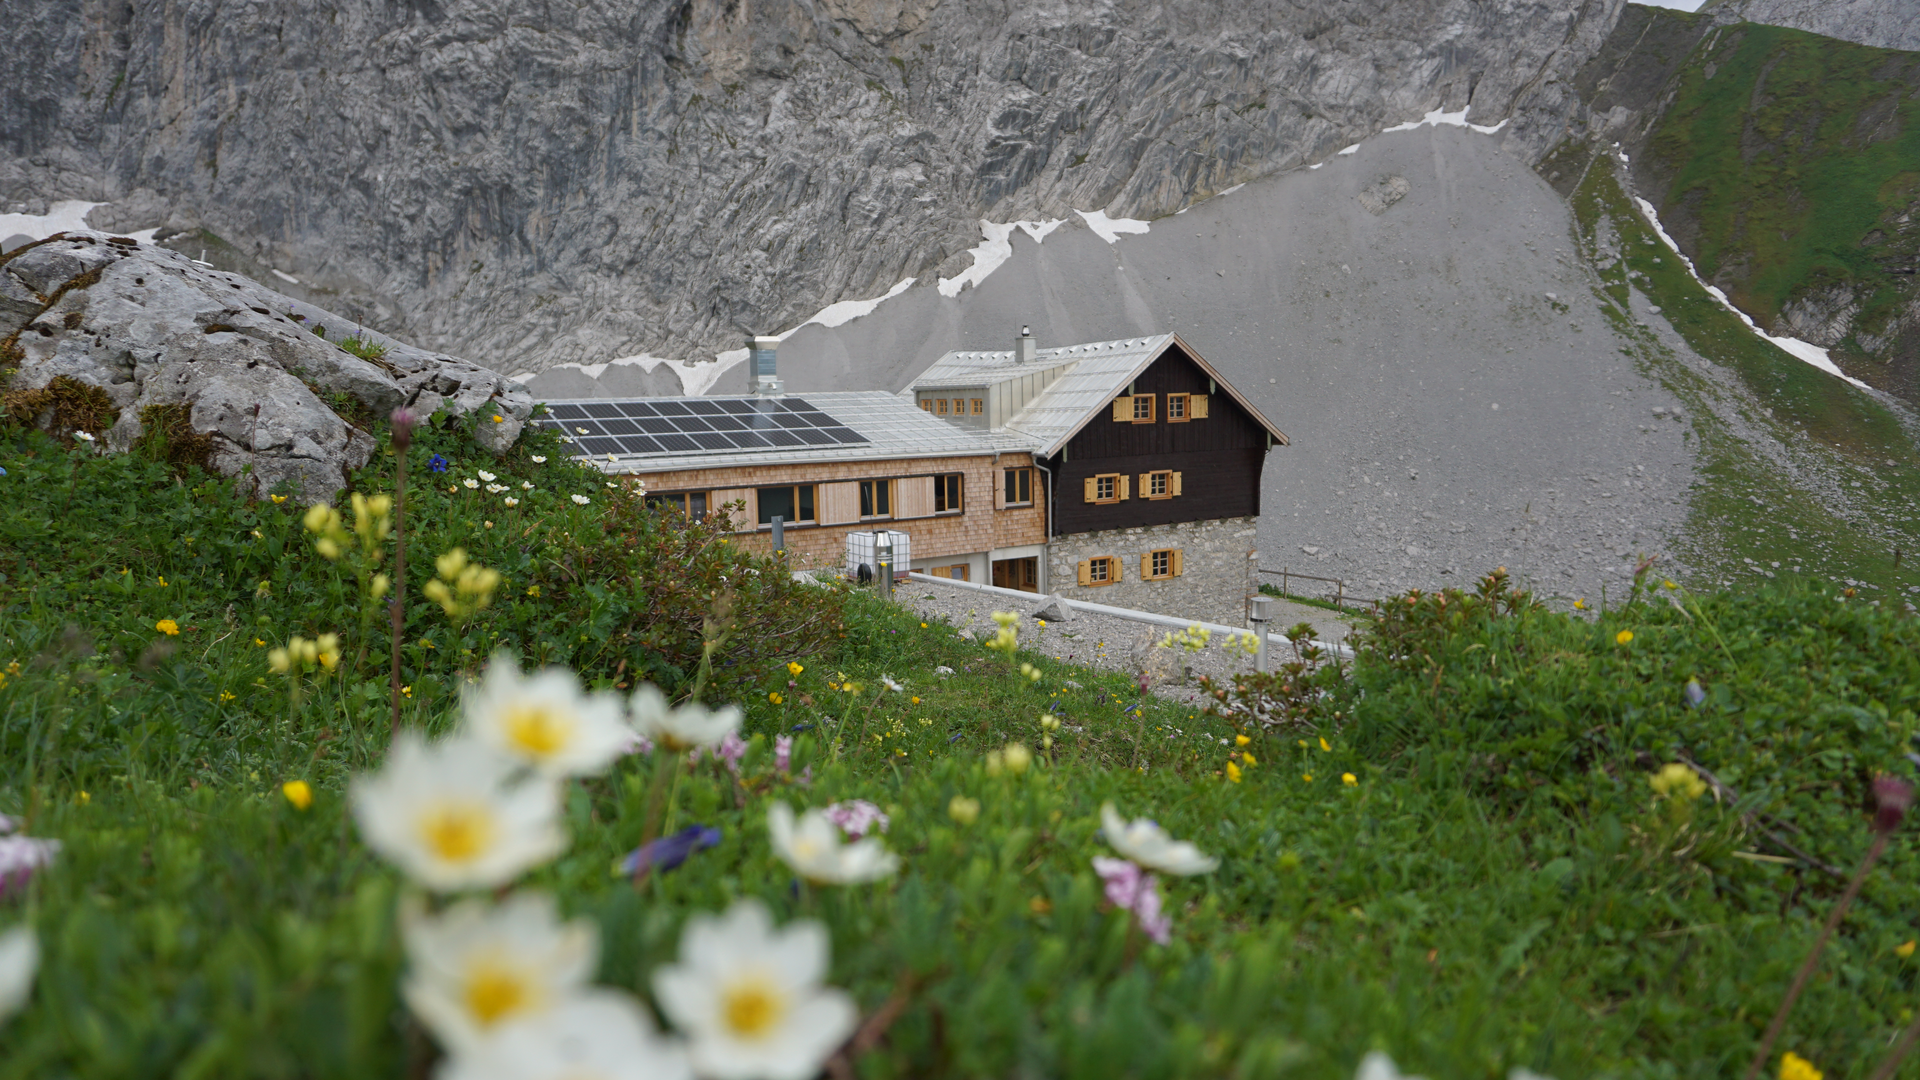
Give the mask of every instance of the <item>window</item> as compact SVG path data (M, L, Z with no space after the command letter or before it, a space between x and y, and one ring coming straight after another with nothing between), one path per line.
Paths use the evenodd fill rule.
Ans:
M971 415L978 416L984 415L984 399L971 399Z
M670 507L680 514L691 518L696 521L703 520L707 513L708 501L708 493L704 492L650 494L645 497L645 505Z
M1141 577L1146 580L1165 580L1182 575L1182 558L1180 549L1166 549L1146 552L1141 558Z
M892 482L887 480L860 482L860 514L862 518L891 516L891 494Z
M770 525L774 516L780 516L785 524L810 523L815 521L815 487L810 485L759 488L757 493L758 521L760 525Z
M1084 484L1084 501L1091 503L1113 503L1131 498L1131 477L1121 474L1099 474L1085 479Z
M934 476L935 502L934 513L957 513L963 510L962 493L962 473L951 473Z
M1184 422L1189 419L1189 408L1190 394L1167 394L1166 418L1169 423Z
M1169 470L1162 470L1140 474L1140 490L1143 497L1149 499L1169 499L1182 494L1182 473Z
M944 416L949 414L949 399L935 399L936 408L935 409L936 414Z
M1008 505L1029 504L1033 503L1032 477L1034 471L1030 468L1005 469L1004 480L1004 502Z
M1132 400L1131 416L1134 423L1152 423L1155 419L1155 408L1156 396L1151 394L1145 395L1133 395Z
M1120 568L1118 559L1113 557L1097 557L1078 563L1078 580L1080 585L1101 586L1112 584L1120 580Z

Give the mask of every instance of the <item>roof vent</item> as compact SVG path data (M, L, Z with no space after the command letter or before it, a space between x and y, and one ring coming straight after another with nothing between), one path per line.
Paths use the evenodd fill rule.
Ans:
M783 385L777 376L777 350L780 338L771 336L755 336L749 339L749 362L748 366L749 392L758 395L776 396L783 393Z
M1016 363L1032 363L1037 357L1037 343L1031 334L1030 327L1023 325L1020 336L1016 343Z

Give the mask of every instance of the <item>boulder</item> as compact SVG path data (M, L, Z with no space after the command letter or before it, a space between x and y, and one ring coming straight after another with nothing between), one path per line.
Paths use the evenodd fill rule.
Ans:
M1074 614L1073 610L1064 597L1056 594L1048 596L1045 601L1031 613L1031 617L1049 622L1065 622L1071 620Z
M286 482L308 499L328 497L344 485L347 472L366 463L376 446L374 437L334 408L353 402L379 416L405 404L424 416L440 410L457 419L477 415L476 438L497 454L513 444L531 413L533 401L524 390L490 369L408 346L236 275L216 271L168 249L102 233L76 231L0 256L0 357L17 369L9 389L37 389L62 376L104 389L119 416L105 437L108 448L124 451L143 435L142 414L151 406L184 406L194 432L210 436L209 464L224 475L248 474L256 496ZM350 336L385 347L384 354L362 357L337 344Z

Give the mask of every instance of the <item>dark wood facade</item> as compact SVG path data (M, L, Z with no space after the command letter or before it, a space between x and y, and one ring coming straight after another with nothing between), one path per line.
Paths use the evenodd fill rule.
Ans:
M1154 420L1150 423L1116 421L1106 406L1071 438L1063 453L1046 461L1055 481L1052 536L1103 530L1259 515L1261 477L1270 439L1268 432L1175 343L1139 375L1126 393L1154 396ZM1083 497L1087 478L1116 473L1132 478L1130 497L1113 503L1090 503ZM1139 488L1140 474L1167 469L1182 473L1181 493L1171 498L1149 499ZM1167 394L1207 394L1207 417L1170 423L1166 416Z

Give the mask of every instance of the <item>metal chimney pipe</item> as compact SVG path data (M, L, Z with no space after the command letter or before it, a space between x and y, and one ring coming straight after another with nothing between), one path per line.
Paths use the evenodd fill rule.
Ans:
M1274 601L1272 597L1261 595L1251 597L1251 608L1249 618L1257 639L1256 672L1266 673L1268 666L1266 626L1270 619Z
M777 557L785 550L784 537L784 517L780 515L773 515L771 519L771 534L772 550Z
M1037 343L1033 337L1029 326L1023 325L1020 336L1016 341L1016 361L1020 363L1028 363L1034 361L1037 357Z

